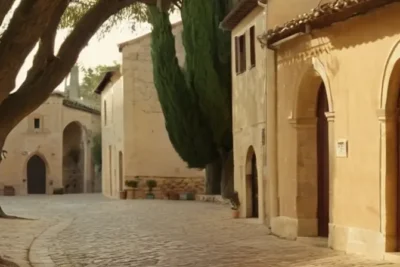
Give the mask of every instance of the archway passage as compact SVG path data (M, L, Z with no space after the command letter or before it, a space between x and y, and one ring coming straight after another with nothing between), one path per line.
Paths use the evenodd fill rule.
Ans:
M318 235L322 237L327 237L329 233L329 137L328 124L326 116L326 113L329 109L325 87L322 83L318 93L316 114L317 120L317 172L318 202L317 206L318 228Z
M258 178L257 165L256 156L253 147L250 147L248 150L246 160L246 217L254 218L258 218L259 205L258 192Z
M85 149L83 137L83 130L81 124L77 122L72 122L66 126L63 132L63 185L65 193L83 193L84 191L85 160Z
M35 155L29 159L29 160L27 164L27 174L28 190L28 194L45 194L46 192L46 167L45 163L39 156Z

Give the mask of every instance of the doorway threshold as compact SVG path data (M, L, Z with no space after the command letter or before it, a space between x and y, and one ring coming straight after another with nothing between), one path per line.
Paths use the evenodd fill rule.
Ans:
M386 252L384 255L384 260L394 263L400 263L400 252Z
M310 246L317 247L328 248L328 238L326 237L298 237L297 240L299 242Z

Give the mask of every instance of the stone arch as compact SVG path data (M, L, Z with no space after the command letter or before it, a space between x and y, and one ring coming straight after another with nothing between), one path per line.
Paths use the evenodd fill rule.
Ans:
M49 173L49 166L47 161L43 154L37 152L33 152L26 160L25 165L25 169L27 188L27 194L47 194L47 184Z
M257 159L255 151L253 147L254 146L250 146L247 151L245 166L245 201L246 205L245 206L245 217L250 218L258 218L259 214L260 201L259 197L259 183L258 178Z
M400 231L398 230L400 225L400 205L399 203L400 197L400 121L399 111L400 109L400 39L393 47L390 52L385 67L382 80L382 86L379 95L379 100L378 118L380 122L380 149L381 153L380 170L380 182L382 190L381 199L382 206L381 211L381 219L382 231L386 237L385 244L385 250L388 252L400 251Z
M395 100L397 100L399 93L396 87L400 82L400 77L392 75L400 73L400 61L399 63L400 55L400 38L393 46L389 53L388 58L385 64L382 78L382 82L381 87L379 93L379 110L384 110L387 114L394 111L393 108L396 107L397 103Z
M64 189L65 193L81 193L85 192L87 176L88 174L87 162L88 152L87 139L85 127L78 121L72 121L66 125L63 131L63 158L62 162L63 166L63 177L62 182Z
M328 121L332 121L333 101L329 80L323 65L318 59L313 58L300 79L293 107L293 116L290 121L296 130L295 134L296 146L296 163L295 170L297 189L296 205L298 224L298 236L327 236L329 231L330 197L329 188L331 182L329 178L331 170L331 164L329 148L333 138L330 128Z
M322 63L318 58L313 58L307 65L304 69L303 73L299 76L299 80L296 86L297 91L293 101L292 116L291 114L290 119L308 118L314 117L314 110L309 108L316 106L316 96L318 93L319 87L322 83L324 84L328 100L329 112L334 113L334 106L332 92L329 79L325 67ZM311 98L307 93L311 94ZM307 92L306 94L303 92Z

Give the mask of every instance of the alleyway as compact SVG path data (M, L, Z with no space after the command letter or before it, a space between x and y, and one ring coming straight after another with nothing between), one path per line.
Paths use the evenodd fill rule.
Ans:
M345 266L392 266L387 264L369 261L360 257L346 255L322 248L308 246L302 243L282 240L267 235L265 227L253 221L231 219L229 208L220 205L195 202L144 200L123 201L106 199L99 195L67 195L56 196L1 197L0 202L4 210L14 215L41 219L31 221L1 220L0 225L0 254L8 256L21 266L107 266L114 267L133 266L148 267L152 266L173 267L183 266L188 267L232 267L236 266L251 267L271 267Z

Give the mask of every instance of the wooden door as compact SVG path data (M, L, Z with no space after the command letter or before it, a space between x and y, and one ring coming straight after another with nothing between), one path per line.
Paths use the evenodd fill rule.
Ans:
M257 170L256 157L254 153L252 157L251 168L252 172L251 173L251 178L252 198L252 217L258 218L258 174Z
M396 134L395 139L396 145L395 143L397 155L397 178L396 185L397 183L396 204L396 240L397 246L396 251L400 251L400 122L400 118L398 114L398 117L396 121ZM399 97L397 101L397 108L399 111L400 107L400 94Z
M317 108L317 161L318 167L317 171L318 179L318 207L317 211L318 223L318 234L323 237L327 237L329 233L329 149L328 124L327 119L325 114L328 110L328 104L326 92L324 85L321 85L318 95Z
M44 162L39 156L35 155L28 160L27 169L28 190L28 194L45 194L46 192L46 167Z

